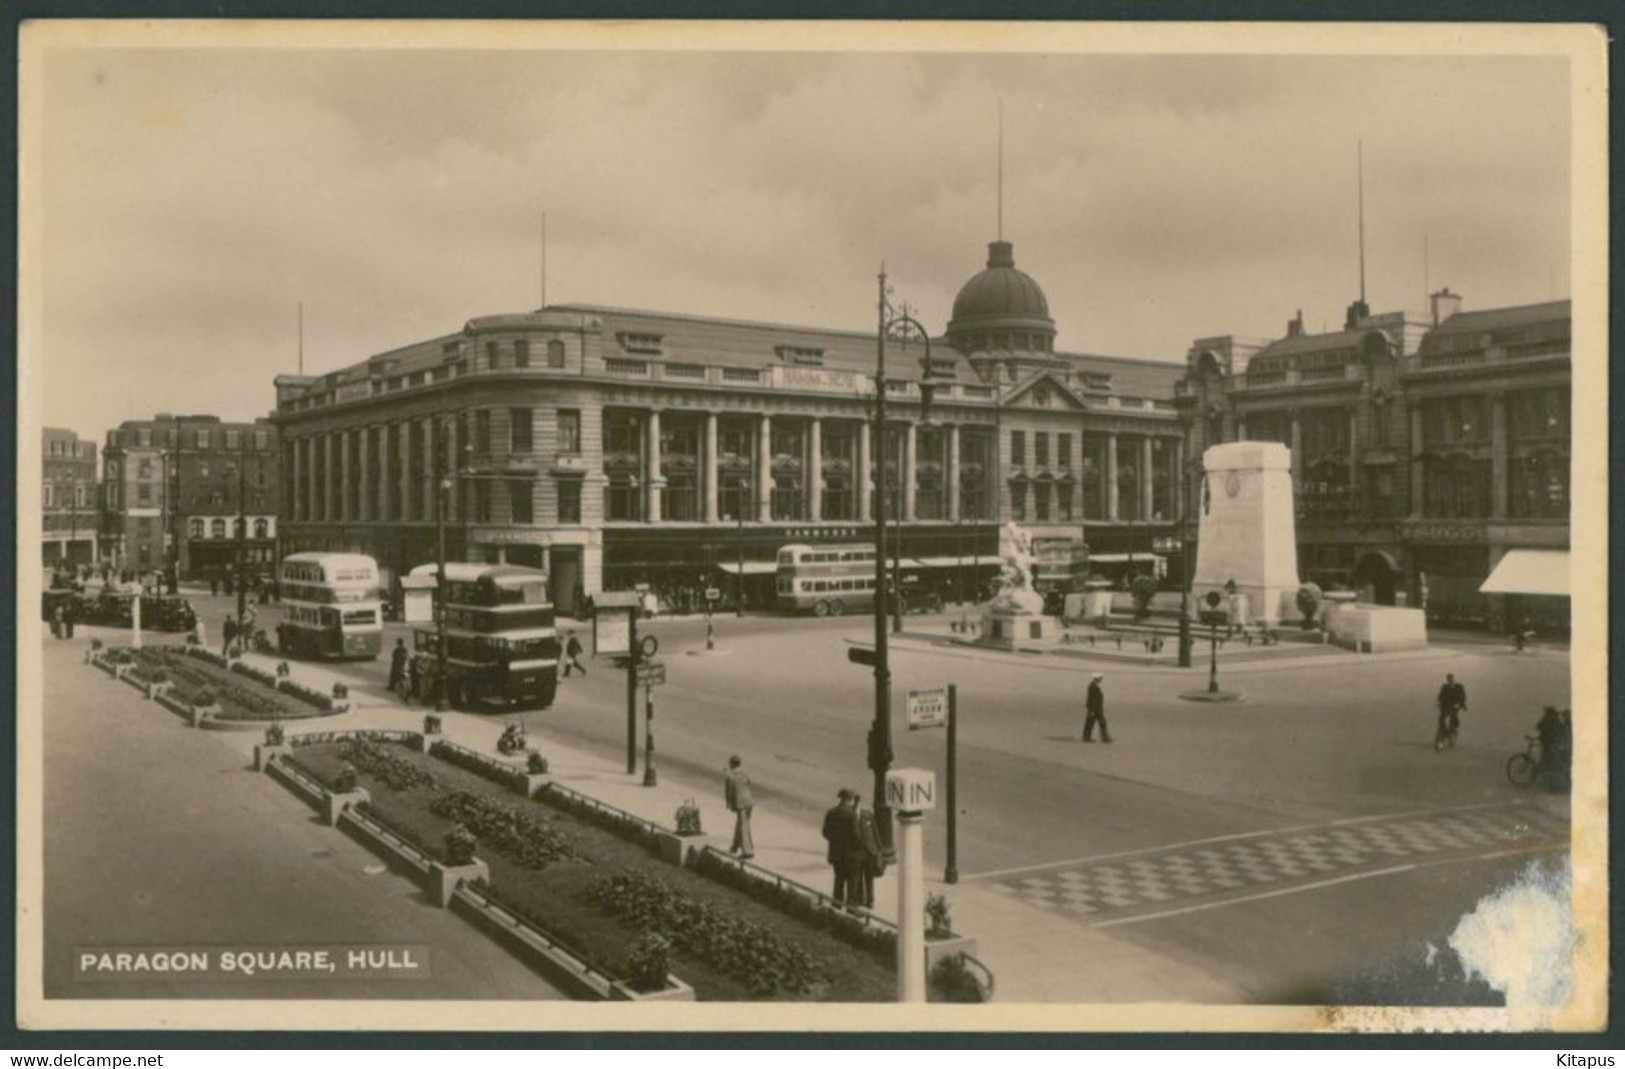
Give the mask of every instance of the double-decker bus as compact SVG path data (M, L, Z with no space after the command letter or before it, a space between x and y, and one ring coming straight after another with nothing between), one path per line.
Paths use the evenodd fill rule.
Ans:
M447 697L456 707L472 709L547 708L553 703L557 688L560 645L556 630L554 609L548 598L548 576L545 571L505 564L446 563L443 589L447 648L446 675ZM415 630L415 648L433 662L438 656L437 631L430 627ZM431 564L414 569L412 575L437 575L437 566Z
M279 574L283 613L277 632L279 650L286 654L337 659L370 659L378 657L382 644L382 606L377 563L371 556L345 553L305 552L284 557Z
M861 611L873 608L875 593L875 545L863 544L786 545L778 552L777 599L781 610L795 612L810 611L817 616L840 615L848 611Z

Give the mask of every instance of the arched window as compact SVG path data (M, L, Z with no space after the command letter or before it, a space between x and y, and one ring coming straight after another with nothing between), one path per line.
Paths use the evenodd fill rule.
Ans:
M563 342L557 339L548 341L547 348L547 366L551 368L561 368L565 366L565 347Z
M201 518L192 518L189 522L189 537L196 539L200 539L204 537L205 533L205 521Z
M255 519L254 526L254 538L258 540L263 540L269 537L268 532L268 520L264 518Z
M221 518L217 518L211 521L210 528L210 537L218 539L222 539L226 537L226 521Z

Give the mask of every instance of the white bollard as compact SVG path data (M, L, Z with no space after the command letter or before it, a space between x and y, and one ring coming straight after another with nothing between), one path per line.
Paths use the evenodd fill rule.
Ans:
M924 878L923 847L923 820L921 812L898 812L896 816L899 871L898 1002L921 1003L926 1002Z

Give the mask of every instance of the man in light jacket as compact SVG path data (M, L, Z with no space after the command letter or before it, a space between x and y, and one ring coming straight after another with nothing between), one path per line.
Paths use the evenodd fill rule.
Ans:
M727 808L735 814L736 820L730 853L738 855L743 859L750 859L755 855L750 823L753 805L752 783L748 772L742 768L742 759L736 754L729 758L729 766L724 775L725 801Z

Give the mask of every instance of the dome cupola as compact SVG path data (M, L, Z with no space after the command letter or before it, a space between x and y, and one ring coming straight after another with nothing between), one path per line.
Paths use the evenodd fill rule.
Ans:
M1056 331L1043 290L1033 278L1015 267L1012 242L998 240L990 243L986 268L964 283L954 302L952 317L947 328L947 341L962 352L1009 351L1051 352Z

